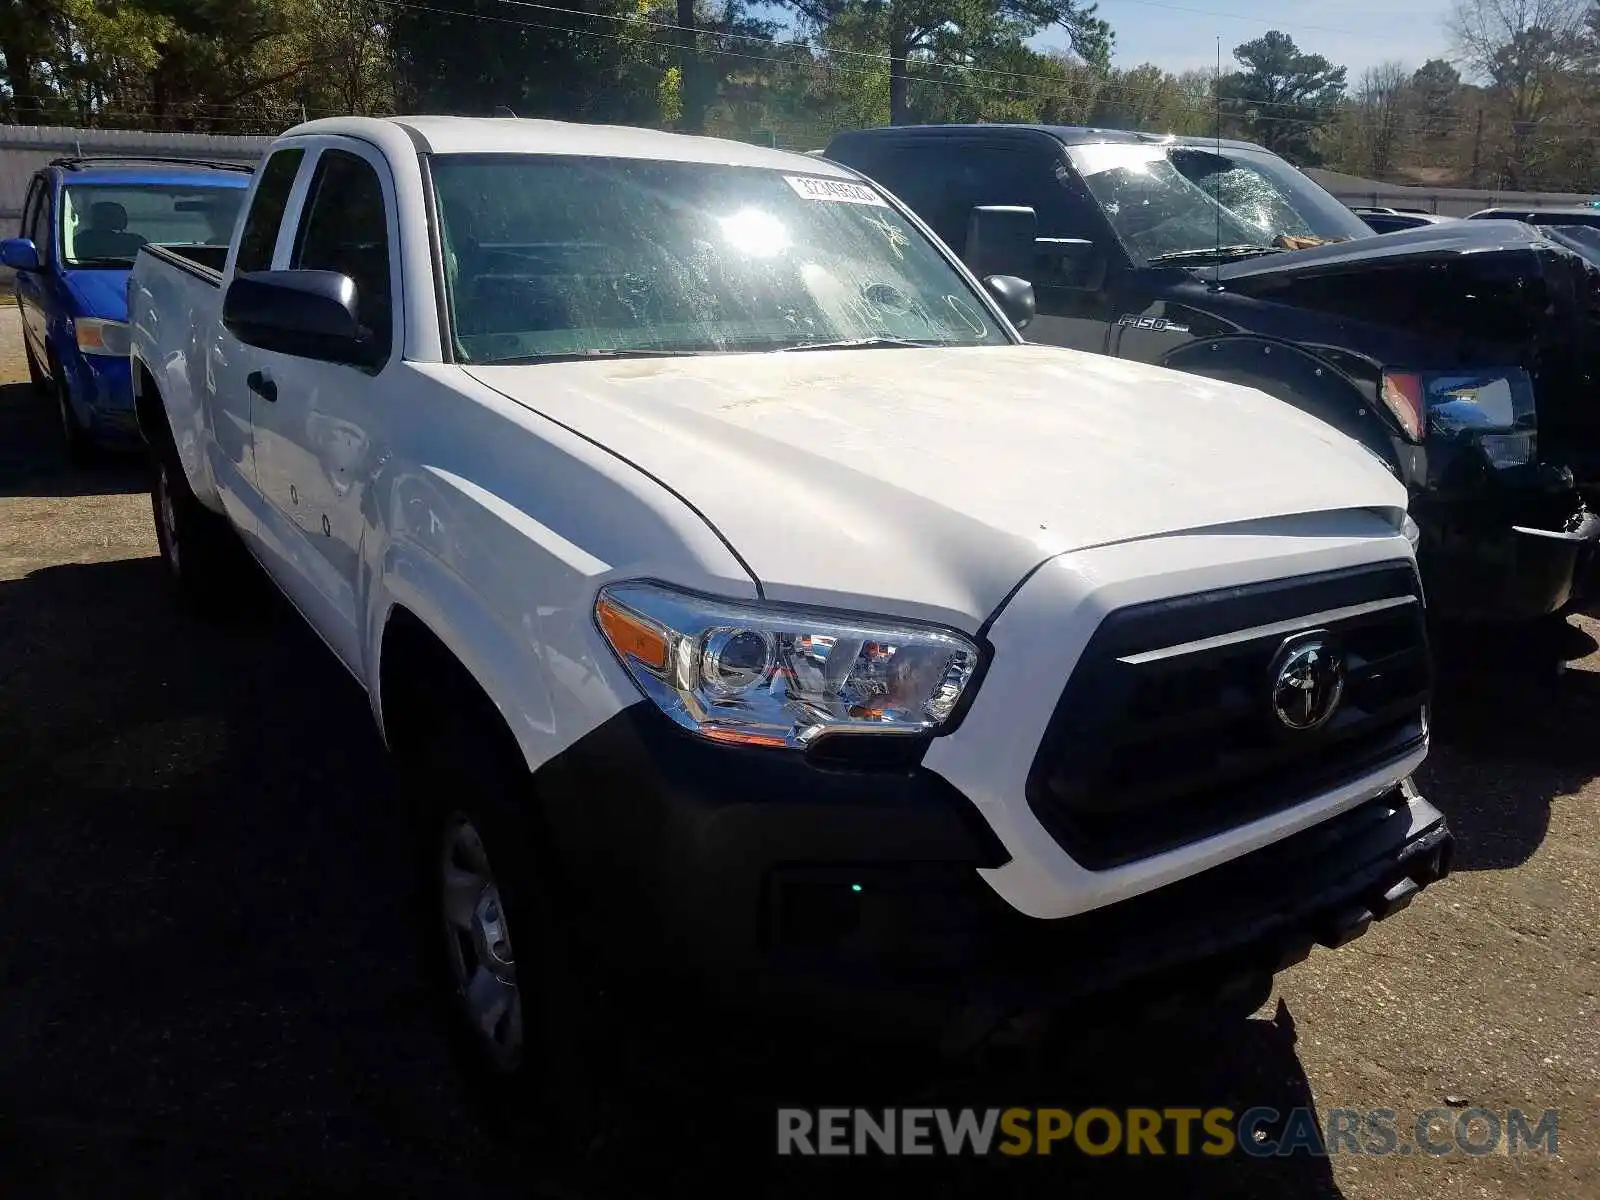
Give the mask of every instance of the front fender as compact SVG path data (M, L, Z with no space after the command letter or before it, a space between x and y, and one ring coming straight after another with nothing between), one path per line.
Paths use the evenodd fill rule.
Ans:
M382 505L386 543L375 552L367 595L366 656L369 692L381 728L382 634L395 605L403 605L437 637L495 703L516 739L531 771L638 697L636 689L602 648L590 614L594 593L614 569L483 487L437 467L402 471L385 487Z
M1296 344L1250 335L1235 335L1186 343L1165 357L1161 364L1171 369L1252 387L1309 413L1357 441L1381 458L1412 490L1426 481L1426 461L1422 449L1395 437L1388 421L1364 386L1325 359Z
M555 754L551 694L538 653L537 638L507 622L466 586L465 581L414 545L391 545L386 553L369 612L370 677L367 685L375 717L388 741L382 708L381 661L384 630L397 605L405 608L430 631L480 686L500 713L519 744L531 770Z

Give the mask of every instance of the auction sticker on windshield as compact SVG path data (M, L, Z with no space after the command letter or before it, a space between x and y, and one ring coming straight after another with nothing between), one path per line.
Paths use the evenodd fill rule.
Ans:
M801 196L808 199L884 206L888 203L871 188L861 184L843 180L815 177L785 176L786 180L793 190Z

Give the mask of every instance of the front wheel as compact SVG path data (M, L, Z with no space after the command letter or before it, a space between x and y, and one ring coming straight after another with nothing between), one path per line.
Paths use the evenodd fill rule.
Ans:
M440 691L454 699L434 706L425 743L402 751L402 767L410 786L418 841L420 921L429 971L460 1061L487 1118L536 1138L550 1151L570 1151L591 1141L600 1118L589 1025L592 1013L570 955L566 933L556 915L527 768L500 743L473 726L479 721L498 720L498 714L465 685Z
M34 391L42 397L49 395L49 381L40 366L31 346L24 335L23 340L25 357L30 383Z
M59 418L68 461L76 465L87 465L93 461L95 449L93 440L78 418L71 399L69 386L64 373L58 366L54 386Z

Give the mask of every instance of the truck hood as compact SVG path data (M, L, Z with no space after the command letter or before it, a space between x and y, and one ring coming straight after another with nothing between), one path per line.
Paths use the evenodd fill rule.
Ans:
M126 269L85 268L65 271L66 282L76 296L83 315L118 321L128 320L127 287L131 272Z
M1545 242L1534 228L1516 221L1463 220L1339 242L1304 250L1265 255L1222 265L1216 272L1223 282L1285 278L1331 271L1342 274L1367 263L1386 271L1406 260L1449 260L1475 254L1533 250Z
M1326 510L1405 507L1405 490L1370 453L1318 421L1253 389L1051 346L1004 347L818 351L465 368L476 380L591 439L655 477L695 507L743 558L770 598L839 602L844 597L973 628L1039 563L1062 552L1181 531Z
M1600 243L1582 231L1549 229L1501 219L1460 221L1226 264L1215 287L1191 282L1178 300L1203 316L1190 323L1214 336L1235 332L1254 333L1314 348L1352 378L1362 377L1375 396L1379 372L1388 369L1468 370L1521 366L1533 381L1537 412L1538 450L1543 462L1573 467L1588 487L1600 482L1600 404L1595 401L1600 376ZM1431 438L1424 487L1447 487L1461 460L1453 453L1435 453L1437 439ZM1397 434L1380 405L1371 410Z

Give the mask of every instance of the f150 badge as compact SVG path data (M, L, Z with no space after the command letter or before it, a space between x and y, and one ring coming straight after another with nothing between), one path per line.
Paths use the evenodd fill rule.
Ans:
M1118 319L1117 324L1122 327L1132 327L1137 329L1186 334L1190 333L1190 328L1183 324L1159 317L1141 317L1134 314L1125 314Z

